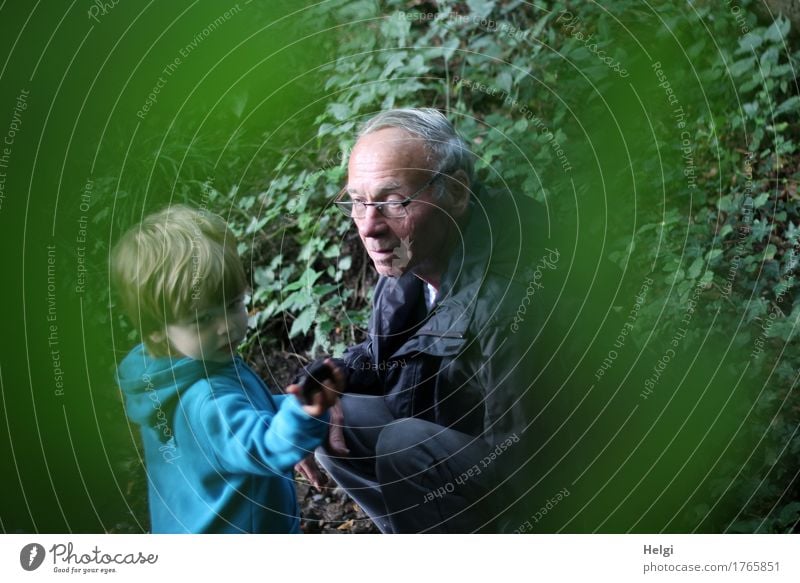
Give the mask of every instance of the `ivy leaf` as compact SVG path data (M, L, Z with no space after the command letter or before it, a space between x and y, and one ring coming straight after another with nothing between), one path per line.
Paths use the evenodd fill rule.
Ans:
M754 208L759 208L763 206L768 201L770 196L768 192L763 192L758 195L754 200L753 204Z
M482 19L487 17L492 11L495 5L495 0L467 0L467 4L470 10L470 13L476 17Z
M775 111L775 115L779 115L783 113L791 111L792 113L796 113L799 108L800 110L800 96L795 95L780 104Z
M299 333L306 334L309 330L317 315L317 305L312 305L303 310L294 321L289 334L290 338L294 337Z
M779 16L765 32L765 39L777 42L781 42L785 38L789 31L790 27L789 21L785 17Z
M739 41L739 48L737 49L737 53L751 53L763 43L763 38L755 32L751 32L741 37Z
M344 121L348 119L351 115L351 110L347 105L339 103L333 103L328 106L328 111L336 120L340 121Z
M702 267L703 269L704 263L702 257L699 257L694 260L688 271L688 277L692 279L696 279L700 274Z

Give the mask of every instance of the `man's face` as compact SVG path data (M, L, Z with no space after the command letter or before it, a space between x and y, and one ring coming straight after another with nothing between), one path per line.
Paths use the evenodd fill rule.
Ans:
M237 347L243 341L247 328L248 317L243 293L227 305L200 310L196 317L166 326L166 335L172 352L197 360L203 360L208 362L223 363L231 360Z
M456 226L455 218L449 214L449 205L436 199L434 195L440 186L440 179L423 190L406 208L407 216L400 218L385 218L375 207L368 207L364 218L353 218L360 237L379 274L396 278L413 268L424 278L424 270L441 266L448 253L448 235ZM427 160L427 152L421 139L397 128L386 128L363 136L356 144L349 160L347 189L352 200L365 202L400 201L413 194L434 176L430 170L436 170L435 163Z

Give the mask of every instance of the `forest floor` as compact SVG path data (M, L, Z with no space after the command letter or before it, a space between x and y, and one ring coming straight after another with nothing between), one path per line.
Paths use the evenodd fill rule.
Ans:
M301 511L301 530L305 533L331 533L335 534L352 533L379 533L378 529L358 505L348 497L346 493L328 477L328 483L321 491L310 485L304 477L295 472L297 496ZM269 387L285 387L291 383L299 367L298 360L295 356L286 352L274 351L267 355L253 346L247 360Z

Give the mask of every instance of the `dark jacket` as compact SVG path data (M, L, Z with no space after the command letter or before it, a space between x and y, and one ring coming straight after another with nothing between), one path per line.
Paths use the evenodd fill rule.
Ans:
M489 451L515 434L519 437L533 417L529 397L536 372L538 356L532 348L537 329L536 294L541 289L529 281L540 257L550 258L541 269L536 283L546 288L546 280L555 267L558 252L538 245L540 210L532 201L512 199L509 195L482 191L473 201L460 245L451 257L432 311L428 313L424 295L424 283L410 272L399 278L381 277L376 288L367 341L348 350L343 358L349 370L350 390L383 395L394 417L418 417L486 440Z

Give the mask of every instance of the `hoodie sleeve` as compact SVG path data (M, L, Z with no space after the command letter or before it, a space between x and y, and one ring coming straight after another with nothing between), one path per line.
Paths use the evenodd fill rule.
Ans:
M220 471L231 473L250 473L260 475L284 474L321 444L327 433L329 416L327 412L321 417L312 417L305 412L296 398L282 398L277 412L257 409L239 386L224 381L211 383L204 379L182 397L189 422L201 447L209 453L209 458Z

